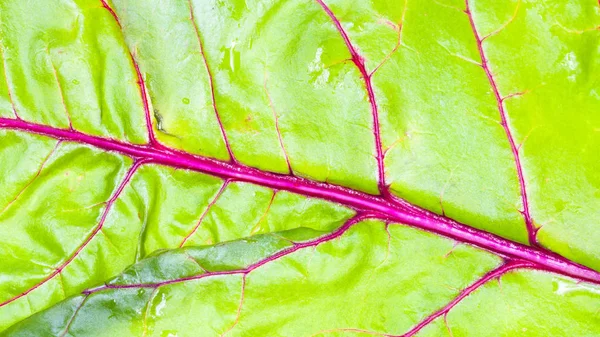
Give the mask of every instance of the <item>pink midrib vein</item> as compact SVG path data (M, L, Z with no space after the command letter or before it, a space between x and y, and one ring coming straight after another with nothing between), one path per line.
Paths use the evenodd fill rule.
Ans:
M405 208L381 196L375 196L347 188L318 182L295 176L274 174L239 164L223 162L161 147L155 147L147 145L134 145L111 139L90 135L77 131L62 129L10 118L0 118L0 128L11 129L40 134L62 140L84 144L129 156L137 160L200 172L234 181L243 181L279 190L284 190L341 204L357 210L369 212L384 220L397 222L434 232L461 242L468 243L506 257L529 261L535 264L537 268L600 284L600 273L566 259L548 251L523 245L465 225L445 217L437 215L422 209L418 212Z
M144 159L138 159L128 170L124 178L113 193L108 201L106 201L104 210L103 210L98 223L86 238L83 243L78 246L74 253L69 256L68 259L61 263L59 267L58 267L41 281L37 283L33 286L20 294L0 303L0 307L8 304L28 294L55 277L62 272L62 270L68 266L79 254L96 236L102 229L112 207L122 192L133 176L135 172L145 161Z

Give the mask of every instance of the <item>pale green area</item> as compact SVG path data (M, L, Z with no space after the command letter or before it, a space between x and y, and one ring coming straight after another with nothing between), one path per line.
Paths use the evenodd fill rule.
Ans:
M14 118L15 117L12 106L11 101L8 90L7 81L5 80L0 80L0 117L10 117ZM0 43L0 76L5 79L5 62L3 54L3 48Z
M6 79L0 86L1 116L12 116L7 90L11 90L16 108L28 120L66 127L65 105L77 130L140 142L145 132L140 94L130 54L138 61L147 85L156 135L165 144L195 153L223 159L228 157L214 111L207 65L211 71L217 108L236 158L247 165L286 174L285 154L275 131L278 119L283 144L295 174L375 192L376 170L370 108L362 80L335 26L316 2L292 1L217 2L209 1L163 1L155 3L133 0L111 1L122 28L99 1L78 1L76 5L63 3L40 10L25 2L7 2L2 4L2 48ZM467 224L521 242L526 242L521 198L514 161L490 85L481 66L474 36L462 1L333 1L328 2L366 63L368 71L378 69L372 78L379 109L387 179L394 193L414 203ZM600 177L593 151L598 146L596 110L600 107L595 71L599 17L597 4L592 0L560 3L518 1L497 2L480 0L471 2L472 14L481 37L493 34L482 44L502 96L526 92L504 101L512 133L520 148L532 215L542 244L587 266L598 266L594 226L598 215Z
M318 180L326 181L376 193L376 170L374 141L371 130L372 118L363 82L357 69L348 59L349 53L340 36L320 7L309 1L191 1L195 22L191 21L190 3L186 1L152 3L141 0L112 1L124 27L124 33L131 49L138 51L137 56L147 76L155 111L162 117L159 139L167 144L192 152L219 158L227 158L211 100L207 64L213 77L216 105L234 154L240 162L266 170L287 174L286 153L295 174ZM279 124L284 151L277 136L276 117ZM199 49L198 34L204 48L205 63Z
M392 52L398 40L397 27L403 16L401 45L372 77L380 109L384 148L389 149L386 157L387 177L394 193L410 201L468 224L522 242L526 241L521 199L514 161L490 84L481 66L481 60L463 1L333 1L328 1L361 53L367 58L367 68L373 70ZM600 92L598 47L600 12L597 1L514 1L470 0L471 8L480 38L492 35L483 41L483 48L502 97L522 93L504 101L512 134L520 149L531 214L536 226L540 226L539 239L543 245L569 258L595 268L600 266L597 249L600 236L595 229L598 217L600 172L594 150L600 147L599 126Z
M514 162L504 131L499 123L499 113L487 79L482 68L474 64L480 61L472 31L466 14L452 7L447 7L437 2L413 0L406 3L406 9L403 1L364 2L360 1L334 1L331 6L347 29L351 38L367 58L367 69L372 70L381 65L372 78L379 107L383 146L387 151L385 159L387 181L395 194L426 208L479 228L521 242L526 242L526 232L523 219L518 210L521 201ZM394 53L399 37L398 26L402 24L401 44Z
M447 316L447 326L442 317L437 319L419 333L416 337L510 337L514 336L531 337L545 336L550 337L572 336L577 337L591 337L600 335L600 320L596 319L600 306L600 287L591 285L578 283L574 280L555 275L534 271L521 271L507 273L499 280L490 281L451 310ZM484 324L472 324L479 321Z
M56 141L39 137L25 136L3 131L0 143L1 157L9 159L2 162L4 172L19 172L21 176L14 174L15 181L6 181L3 185L11 194L3 204L0 216L0 258L1 262L0 301L4 302L33 287L49 276L71 256L93 231L97 224L108 200L131 163L130 159L69 143L62 143L55 147ZM66 296L114 275L133 261L124 257L127 252L117 251L115 244L123 244L120 240L113 242L107 239L111 229L112 219L108 218L104 227L69 266L40 288L0 308L0 326L5 327L62 299ZM19 158L27 158L32 169L23 168L24 162ZM136 229L132 227L123 227L118 230L124 232ZM14 137L22 137L26 142L15 141ZM21 157L23 152L32 156ZM99 268L90 268L95 265Z
M307 198L299 195L283 191L278 192L273 198L273 192L269 189L245 183L231 183L207 213L194 235L187 241L185 245L202 245L225 241L256 234L282 231L299 227L310 229L320 232L329 232L337 227L354 212L344 207L334 204L326 203L318 199ZM247 211L239 211L242 204Z
M69 321L68 336L218 336L226 332L230 336L340 336L401 335L446 304L464 288L500 263L500 259L486 252L462 245L455 247L452 241L397 224L386 226L380 222L366 221L355 225L340 237L312 248L302 249L261 266L245 276L239 274L212 276L165 285L156 288L106 289L87 296L79 295L22 322L4 332L3 336L51 336L63 334ZM418 332L417 337L523 336L528 337L596 336L600 331L600 321L593 319L600 308L600 287L549 273L522 269L511 271L484 284L450 310L445 318L441 316ZM202 275L207 272L240 270L292 244L279 235L265 234L249 239L211 246L195 247L163 252L143 260L108 283L112 285L150 284Z
M600 8L597 1L572 1L550 5L534 2L523 4L510 24L503 30L489 39L484 45L492 62L492 71L498 72L498 84L503 95L522 91L524 95L507 99L506 105L517 142L522 143L523 163L533 218L537 226L541 226L539 237L542 244L566 257L596 269L600 268L599 251L600 233L596 230L600 216L600 165L597 154L600 143L600 103L600 81L598 75L600 68L600 51L599 44ZM487 4L495 1L483 1L476 8L481 10L480 22L491 18ZM505 10L512 15L515 5ZM484 25L481 32L487 31Z
M146 78L152 105L152 111L158 139L164 144L182 149L189 152L201 154L220 159L229 159L213 107L208 74L205 67L194 25L190 19L190 11L188 1L114 1L114 8L118 15L123 28L125 40L135 55ZM135 11L127 10L135 6Z

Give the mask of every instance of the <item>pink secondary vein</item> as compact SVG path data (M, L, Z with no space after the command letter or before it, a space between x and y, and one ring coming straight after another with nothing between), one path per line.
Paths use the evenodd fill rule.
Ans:
M343 226L331 233L309 241L294 244L292 247L287 248L254 263L246 268L234 270L209 272L202 274L174 279L153 283L111 284L107 284L84 291L86 298L91 294L101 291L113 289L156 288L172 284L202 279L211 277L231 275L243 275L242 282L242 296L238 308L236 322L239 318L241 306L243 302L246 277L255 270L269 263L284 257L304 248L315 247L326 242L329 242L340 237L356 224L362 221L372 218L377 218L377 214L364 213L360 213L345 222ZM518 269L531 268L535 268L535 265L531 262L519 260L513 260L508 262L495 269L490 271L465 288L449 302L444 306L426 317L407 332L401 335L396 335L381 333L373 333L388 337L412 337L438 317L447 315L453 308L463 300L489 281L500 277L510 271ZM235 322L228 330L230 330L235 326Z
M202 274L154 283L122 284L108 284L84 291L85 295L107 289L149 288L154 288L176 283L216 276L238 274L247 275L258 268L266 264L291 254L299 250L310 247L315 247L321 244L340 237L354 225L360 222L377 216L370 213L360 213L345 222L344 225L329 234L308 241L297 243L290 247L279 251L272 255L258 261L243 269L224 271L209 272Z
M103 228L105 222L109 212L115 202L125 187L129 182L135 172L145 161L144 159L137 159L129 169L121 182L106 204L99 221L91 233L80 246L79 245L73 254L49 275L29 289L5 301L0 303L0 307L8 304L26 295L52 279L62 272L63 269L67 267Z
M188 4L190 12L190 19L194 28L195 33L199 46L199 51L206 69L210 89L211 99L213 110L224 142L229 156L232 162L236 162L236 160L232 150L223 124L217 107L216 100L214 85L214 79L208 63L201 37L200 31L197 25L194 15L194 11L191 0L188 0Z
M379 219L401 223L426 230L491 251L502 256L529 261L535 264L537 269L542 269L600 284L600 273L571 261L546 250L517 243L487 232L473 228L414 206L406 208L381 196L376 196L335 185L318 182L295 176L274 174L235 163L223 162L170 149L130 144L111 139L89 135L78 131L66 130L10 118L0 118L0 128L11 129L40 134L54 138L93 146L108 151L117 152L147 162L200 172L226 179L247 182L279 190L283 190L335 202L352 208L377 214Z
M406 333L398 337L411 337L417 334L418 332L437 318L443 315L447 315L449 311L453 308L465 298L485 284L489 281L495 278L499 278L506 273L512 270L522 268L530 268L535 266L529 262L521 261L513 261L505 264L489 272L462 291L445 306L439 310L428 316Z
M376 156L378 168L378 182L380 193L383 195L388 195L389 193L388 187L386 183L385 175L384 156L382 146L379 121L378 105L377 104L372 84L371 77L366 68L364 59L358 52L352 43L347 33L338 19L328 6L321 0L316 0L333 22L343 39L351 55L351 59L360 72L364 81L371 109L373 124L373 132L376 150Z
M466 8L465 12L468 16L471 28L475 37L479 54L482 61L481 66L485 72L494 94L499 112L502 126L508 139L509 143L514 159L517 172L521 197L523 208L522 212L528 234L529 243L533 246L539 246L537 239L537 230L534 225L530 212L526 186L521 162L519 150L508 124L508 117L504 107L504 100L500 94L498 87L489 67L487 58L483 49L483 42L485 38L481 38L477 30L472 13L469 6L469 0L465 0Z
M137 83L139 88L142 101L147 132L148 138L149 143L154 146L161 147L155 136L153 127L152 118L150 111L150 107L149 100L144 79L138 64L135 58L133 53L129 52L130 59L134 67L137 79ZM108 4L105 0L100 0L102 5L112 16L121 30L121 32L123 28L119 19L116 13Z

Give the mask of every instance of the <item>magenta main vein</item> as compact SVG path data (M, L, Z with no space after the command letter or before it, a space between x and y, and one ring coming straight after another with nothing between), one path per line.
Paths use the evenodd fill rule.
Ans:
M487 232L464 225L453 220L414 206L406 208L382 196L375 196L340 186L318 182L296 176L275 174L248 167L238 163L223 162L167 148L159 148L148 145L134 145L111 139L86 134L78 131L62 129L16 119L0 118L0 128L11 129L40 134L62 140L89 145L108 151L117 152L145 162L205 173L217 177L256 184L278 190L284 190L341 204L356 210L374 213L379 219L401 223L429 231L488 250L506 257L525 260L534 263L537 269L542 269L600 284L600 273L540 248L526 246Z
M64 268L68 266L91 241L102 229L110 210L117 199L131 179L138 167L142 165L145 161L144 159L137 159L129 169L121 182L106 204L106 205L96 226L81 245L77 247L77 248L73 254L50 274L32 287L21 293L1 303L0 302L0 307L4 306L26 295L60 274Z
M150 110L148 96L144 79L141 72L138 64L135 59L134 54L128 51L129 53L130 59L134 67L137 79L137 85L139 86L141 98L142 100L145 120L149 143L154 146L159 146L159 143L156 138L154 132ZM112 15L120 29L122 30L122 26L120 21L116 13L108 4L105 0L100 0L103 7Z
M529 205L525 181L519 151L519 147L517 146L508 124L508 117L504 105L504 99L500 94L498 87L490 69L482 44L486 37L481 38L476 27L472 13L469 6L469 0L465 0L466 8L465 12L468 16L471 28L475 37L481 60L481 66L485 72L494 94L499 112L502 126L508 139L515 163L517 172L523 209L521 212L523 216L528 234L529 243L533 246L539 246L537 239L537 230L534 225L530 213Z
M327 5L321 0L316 0L333 22L343 39L351 55L351 59L360 72L364 82L371 108L373 123L373 132L376 150L376 156L378 168L378 182L380 193L383 195L390 195L385 177L384 156L382 147L378 109L371 79L372 75L367 71L364 58L359 53L350 40L348 35L341 23Z

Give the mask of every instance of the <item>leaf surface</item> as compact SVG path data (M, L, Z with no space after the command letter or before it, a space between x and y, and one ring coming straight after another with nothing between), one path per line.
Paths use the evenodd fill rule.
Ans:
M527 263L503 264L501 259L487 252L464 245L455 247L452 241L400 225L371 221L355 222L361 218L352 220L331 235L312 240L292 243L285 238L295 231L264 235L214 246L187 248L163 252L143 260L103 286L89 290L27 320L6 331L7 335L106 335L118 333L149 336L170 334L187 335L290 335L323 336L353 335L408 336L489 336L506 335L539 336L550 330L557 334L585 335L600 328L597 320L586 318L594 315L600 303L597 285L582 286L561 276L529 270ZM451 307L453 300L464 295L463 287L470 293L468 298ZM474 318L478 323L495 322L493 330L473 323ZM495 316L490 317L481 309L494 307ZM184 312L195 312L194 325ZM430 308L442 307L446 311L430 313ZM540 307L549 308L546 312L535 309Z
M596 1L385 1L320 0L308 1L203 1L80 0L43 2L3 1L0 5L0 170L0 327L8 335L195 335L231 334L244 335L357 335L454 336L521 335L586 336L600 332L594 316L598 311L600 178L595 150L599 145L598 32L600 9Z

